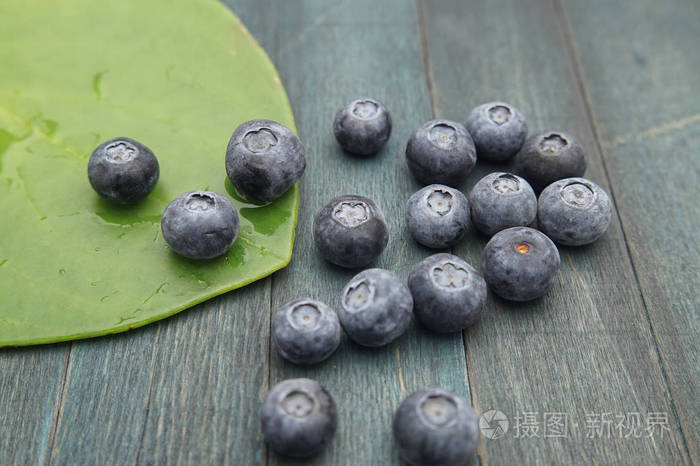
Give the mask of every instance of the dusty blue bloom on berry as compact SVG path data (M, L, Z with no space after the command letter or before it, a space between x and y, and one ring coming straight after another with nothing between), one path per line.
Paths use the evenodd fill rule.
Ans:
M204 191L190 191L177 196L166 208L161 219L161 227L164 238L171 248L183 256L192 259L209 259L222 255L230 249L238 235L239 225L238 214L228 198L216 193Z
M336 312L322 302L310 299L297 299L286 304L274 315L272 322L272 337L278 351L285 359L297 364L313 364L323 361L332 355L340 344L342 330Z
M611 202L606 192L596 184L584 178L567 178L553 183L542 191L539 199L538 218L538 228L559 244L571 246L577 246L589 244L600 238L607 230L610 224L612 216L612 207Z
M514 227L502 231L493 236L486 246L482 256L482 272L487 283L493 292L505 299L516 301L528 301L544 295L556 282L560 266L560 256L557 248L549 238L539 231L531 228L523 227Z
M388 228L384 215L376 204L371 200L365 197L356 195L345 195L333 199L320 210L314 220L314 240L319 251L326 260L338 266L349 268L363 267L374 261L383 251L388 243Z
M392 120L389 112L381 102L370 98L361 98L349 102L343 107L337 111L333 125L334 134L337 141L344 150L355 155L368 156L379 152L389 139L392 127Z
M301 378L285 380L275 385L267 394L262 406L262 428L265 440L272 450L284 456L301 458L315 455L323 449L332 440L337 428L337 413L335 403L330 394L317 382L310 379Z
M406 216L408 229L414 239L421 244L427 247L440 249L450 247L460 242L468 233L470 226L470 208L467 199L459 190L443 185L434 184L424 187L409 198L406 208Z
M563 132L548 131L533 135L526 140L517 158L518 173L529 182L536 191L540 192L547 186L555 181L565 178L583 176L587 163L587 156L582 146L576 138Z
M415 266L411 272L408 281L408 285L414 301L414 313L418 321L426 327L437 332L452 332L459 331L472 325L478 320L485 305L487 297L487 286L482 276L466 262L460 258L451 254L441 253L428 257Z
M395 413L393 421L394 438L401 458L411 465L424 466L446 466L466 464L475 454L479 439L478 415L465 400L446 390L435 388L430 388L416 391L403 401Z
M409 289L397 276L387 270L379 269L367 269L352 278L342 291L339 318L344 329L350 338L360 345L373 347L386 345L400 336L406 331L412 320L413 300Z
M133 204L145 198L154 189L159 177L159 164L154 154L148 147L130 138L120 137L105 142L96 148L91 155L88 164L88 178L94 190L102 197L113 202L121 204Z
M226 159L226 169L229 179L240 193L254 200L265 202L273 201L288 191L302 176L306 166L304 146L296 135L286 126L271 120L251 120L238 126L231 137L227 148Z
M515 156L522 146L527 134L527 125L524 117L516 108L506 102L490 102L478 106L471 111L466 123L466 127L470 134L476 147L477 159L497 163L503 163Z
M455 187L464 182L476 163L476 153L473 141L465 127L457 122L441 119L428 121L415 130L407 143L406 152L406 157L409 168L417 180L424 184L442 184Z
M534 222L537 212L537 198L532 188L526 180L518 176L502 172L496 172L488 175L481 179L473 188L469 196L469 202L471 210L471 217L475 227L484 234L490 236L504 229L517 226L526 226Z

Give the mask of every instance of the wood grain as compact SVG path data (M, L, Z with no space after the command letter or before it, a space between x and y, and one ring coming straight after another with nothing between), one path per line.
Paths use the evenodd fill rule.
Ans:
M614 194L648 313L650 326L655 336L677 413L692 460L700 463L700 408L698 388L700 377L700 299L697 287L700 282L700 250L697 245L700 217L698 187L700 180L700 157L698 151L700 136L700 52L697 46L700 39L700 9L697 1L673 0L664 3L662 9L653 1L588 2L585 6L579 2L565 0L563 4L575 46L575 56L580 61L582 81L612 185Z
M528 463L671 464L688 461L679 424L675 418L644 309L617 217L607 234L596 244L581 248L561 248L562 268L559 282L545 297L530 304L518 305L492 297L481 326L466 335L469 376L476 406L483 411L498 408L513 420L525 412L536 412L540 438L516 438L517 429L498 441L481 440L482 459L491 464L515 464L526 458ZM471 107L490 100L503 100L513 103L527 116L530 133L550 129L569 130L581 139L590 154L587 176L610 192L609 185L569 51L564 26L551 2L523 2L507 0L464 2L431 0L423 4L436 114L463 122ZM644 420L653 412L667 413L671 431L653 438L625 439L613 431L610 437L587 439L587 413L622 415L639 412ZM545 412L567 412L570 425L567 439L543 438ZM478 264L486 238L475 235L458 251L471 262ZM467 189L484 174L504 167L481 165L467 182ZM596 31L603 41L605 30Z
M54 448L51 454L53 464L253 464L264 460L258 424L258 406L267 383L267 361L269 317L269 278L214 299L158 324L118 336L75 343L69 374L68 383Z
M70 343L39 347L0 350L0 428L0 465L17 465L38 463L46 465L54 434L58 408L65 378L65 370L69 355Z
M319 0L276 3L259 2L254 9L242 2L234 2L233 6L275 62L292 103L300 135L307 148L307 169L302 183L299 221L292 265L274 276L272 291L273 311L289 300L309 295L338 308L342 286L358 271L343 270L328 264L318 255L312 240L312 216L334 196L349 193L365 195L377 201L388 219L391 232L389 246L375 265L395 272L405 281L411 266L432 252L415 245L404 227L405 201L419 186L411 177L404 160L405 144L411 131L423 121L432 117L421 47L417 10L413 3L404 1L374 1L330 2ZM308 464L398 464L398 455L393 447L391 421L395 407L410 393L425 386L441 386L468 397L463 341L460 335L436 336L413 327L406 335L385 348L365 349L345 340L334 356L323 364L308 368L294 366L283 360L272 349L271 384L292 377L309 377L319 380L335 398L339 412L339 430L330 447ZM393 132L387 147L377 156L363 159L350 156L340 151L331 131L335 111L349 99L366 95L377 98L389 107L393 120ZM270 464L286 464L290 462L270 453Z
M472 400L478 410L499 409L511 418L510 430L502 440L481 439L478 462L486 464L687 464L698 461L698 267L697 148L700 132L699 52L689 45L697 41L700 10L689 0L670 0L660 9L651 1L495 0L273 1L226 0L275 62L291 100L300 134L307 148L308 168L301 185L301 205L292 265L272 277L215 299L162 322L122 335L69 344L0 351L0 464L294 464L267 450L259 429L259 406L269 385L288 377L313 377L334 395L340 414L339 432L326 452L303 464L400 464L389 428L393 411L407 394L424 386L442 386ZM338 308L340 290L354 273L325 264L313 246L311 230L313 214L335 194L358 193L378 201L391 225L390 245L376 265L397 272L404 280L413 264L432 252L413 243L404 226L404 203L418 187L405 166L404 147L411 130L434 115L463 121L473 106L492 99L507 100L523 110L532 132L553 128L571 131L581 139L591 155L587 176L613 194L619 210L608 233L596 244L582 248L562 248L561 280L545 298L519 306L491 296L483 320L463 335L438 336L413 325L407 334L386 348L365 349L345 340L332 359L311 368L293 366L279 358L269 339L270 313L290 299L309 295ZM393 113L394 130L387 148L374 158L356 159L341 152L332 137L331 124L336 108L359 94L381 99ZM587 414L640 414L645 421L654 412L667 413L669 430L662 436L623 439L612 424L609 435L588 439ZM544 414L554 412L568 414L567 438L544 438ZM477 267L486 238L473 233L455 252ZM539 438L516 438L516 422L526 412L538 413ZM480 164L462 189L466 192L483 174L506 167Z

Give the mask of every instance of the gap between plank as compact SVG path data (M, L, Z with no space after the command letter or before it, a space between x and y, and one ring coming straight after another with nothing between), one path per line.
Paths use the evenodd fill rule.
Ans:
M670 384L658 343L653 324L649 313L647 301L630 248L622 217L617 203L614 186L601 140L589 95L583 79L582 67L577 55L570 24L568 20L561 0L553 0L553 9L563 37L563 43L580 97L582 101L598 153L600 154L605 175L610 191L610 195L620 227L628 258L642 303L645 315L657 356L661 373L667 389L670 404L676 420L685 452L688 458L692 458L674 400Z
M74 346L72 341L70 342L66 356L64 374L62 380L61 391L59 395L54 413L54 420L52 428L49 434L48 461L46 463L50 465L53 461L53 458L55 454L55 441L61 422L64 409L67 388L69 384L68 380L70 376L71 370L72 355Z
M432 118L437 118L439 113L436 96L432 66L428 42L427 29L427 23L423 6L424 0L416 0L416 7L418 19L418 27L420 35L421 49L421 56L425 67L426 83L429 95L432 114ZM476 398L473 393L473 388L471 383L472 377L468 360L468 352L466 338L466 331L461 331L465 368L467 378L466 382L471 405L477 408L475 404ZM450 247L450 253L454 254L454 249ZM479 454L479 461L481 461L481 454Z
M426 80L432 113L433 118L437 118L439 112L437 108L437 101L435 93L434 78L433 74L427 35L427 29L424 9L423 8L423 0L416 0L416 7L418 19L418 27L420 36L421 50L421 56L425 69Z
M155 355L158 347L162 325L159 321L154 342L152 356L152 360L150 370L148 390L146 400L144 420L142 426L142 430L139 441L137 453L134 464L136 465L140 464L140 459L143 448L143 446L150 410L150 406L154 376L156 359Z
M265 397L270 388L272 373L272 359L271 355L273 350L272 343L272 323L273 301L273 288L274 274L271 274L269 281L269 296L268 319L268 349L267 362L268 366L267 375L267 380L263 382L263 388L264 390L263 397ZM270 450L269 446L265 440L263 435L262 439L265 452L265 460L264 462L266 466L270 466ZM261 428L260 424L257 428ZM261 408L259 412L262 412Z

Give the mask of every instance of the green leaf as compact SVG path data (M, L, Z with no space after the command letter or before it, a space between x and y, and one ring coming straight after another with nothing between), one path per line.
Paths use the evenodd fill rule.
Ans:
M273 119L294 129L293 117L284 91L272 63L237 18L216 0L121 0L112 2L89 0L3 0L0 4L0 214L0 346L46 343L124 331L169 316L204 300L259 279L285 266L290 261L298 202L297 186L267 207L244 202L235 192L225 176L224 159L227 142L236 125L253 118ZM197 188L230 194L241 216L240 236L227 256L205 262L192 262L170 251L160 232L160 215L169 201L181 192ZM89 155L100 142L116 136L129 136L146 144L158 156L161 172L157 187L145 201L132 207L118 207L100 199L88 184L86 169Z

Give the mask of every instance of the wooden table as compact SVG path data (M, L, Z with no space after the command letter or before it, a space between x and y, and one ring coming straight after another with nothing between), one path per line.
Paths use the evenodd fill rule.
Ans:
M265 449L259 426L259 405L269 386L284 378L303 376L318 379L335 396L340 416L339 430L330 447L309 464L378 465L399 463L389 427L393 411L405 396L423 386L441 386L469 398L478 411L499 410L509 418L509 430L500 440L482 437L477 458L484 464L687 464L700 462L698 278L699 274L700 5L694 0L552 0L409 0L228 1L271 56L285 84L308 155L294 256L290 267L269 278L142 329L109 338L0 352L0 464L292 464ZM420 187L409 174L402 153L411 130L434 116L464 121L472 106L498 98L520 107L532 131L562 128L580 137L590 156L587 175L611 194L617 208L610 229L601 241L586 248L561 248L562 268L559 282L545 298L519 306L491 296L481 323L460 335L439 336L415 327L390 346L369 351L346 341L329 361L307 369L286 364L269 345L270 312L294 297L311 296L338 306L340 289L354 273L326 265L312 244L312 216L331 196L355 192L377 200L392 226L390 244L378 263L405 278L412 266L431 252L414 244L404 226L403 208L407 197ZM360 94L378 98L390 108L395 128L387 148L375 158L357 159L341 153L333 139L330 126L337 106ZM473 234L453 252L478 266L486 238ZM502 167L479 165L463 189L467 191L482 175ZM566 432L554 431L556 418L565 420Z

